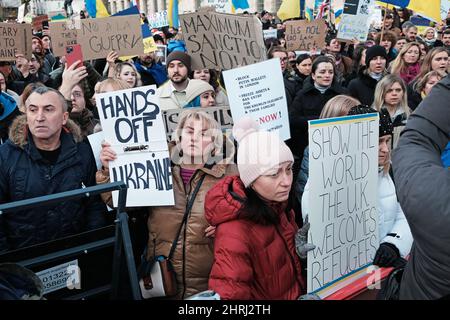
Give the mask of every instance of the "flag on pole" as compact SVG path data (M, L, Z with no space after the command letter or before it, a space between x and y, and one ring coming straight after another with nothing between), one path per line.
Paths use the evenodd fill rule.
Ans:
M91 18L94 18L109 17L110 15L107 10L102 0L85 0L85 6L88 13Z
M139 2L138 0L131 0L130 3L130 8L134 6L138 6L137 7L140 11Z
M379 2L391 4L403 8L407 8L413 10L417 14L434 21L439 22L441 21L440 8L440 1L436 0L431 0L427 1L421 0L381 0L377 2Z
M298 0L283 0L283 1L277 13L277 15L282 21L293 18L300 17L300 1Z

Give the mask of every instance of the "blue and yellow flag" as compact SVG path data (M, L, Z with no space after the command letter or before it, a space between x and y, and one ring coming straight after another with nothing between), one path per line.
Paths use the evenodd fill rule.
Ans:
M168 18L169 26L175 28L179 28L179 24L178 7L178 0L169 0L169 4L167 12L168 16Z
M91 18L94 18L109 17L110 15L107 10L102 0L85 0L85 6L88 13Z
M407 8L413 10L415 14L417 14L429 19L437 22L441 21L440 8L440 0L430 0L426 1L422 0L381 0L377 2L382 4L385 3L397 6L403 8Z
M277 15L282 21L293 18L300 17L300 8L301 8L300 4L300 0L283 0L283 1L277 13Z
M248 0L231 0L232 4L232 12L235 12L235 10L240 9L247 9L251 6L249 6Z

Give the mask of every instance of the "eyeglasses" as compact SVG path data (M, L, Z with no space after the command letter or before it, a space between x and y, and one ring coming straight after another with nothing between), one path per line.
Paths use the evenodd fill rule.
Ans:
M83 96L82 92L78 91L75 91L70 94L75 98L79 98L83 97Z

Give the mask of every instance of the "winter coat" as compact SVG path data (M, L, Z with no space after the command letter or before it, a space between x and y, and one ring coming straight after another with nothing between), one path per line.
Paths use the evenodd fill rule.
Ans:
M209 223L217 228L214 246L214 263L210 275L209 288L217 292L222 299L253 300L263 300L274 299L281 300L296 299L305 292L305 285L302 277L300 260L295 251L294 238L298 228L294 220L294 212L285 213L283 204L270 205L280 217L280 223L276 225L264 225L240 218L237 214L242 205L242 200L237 199L245 199L244 186L238 176L227 177L211 189L206 196L205 211L206 218Z
M185 107L185 106L180 105L173 91L174 89L170 80L156 90L159 95L160 107L164 112L164 110L179 109ZM203 80L191 79L188 83L187 87L184 91L186 92L186 97L192 96L194 90L198 88L199 83L203 83ZM190 101L185 101L188 102Z
M430 93L410 117L396 149L393 153L393 166L398 198L410 227L414 240L409 261L403 275L400 291L400 299L437 299L450 294L450 203L449 199L450 189L450 171L442 166L441 155L450 139L450 76L448 75L435 85Z
M9 140L0 147L0 203L11 202L78 189L95 185L96 163L89 144L81 142L79 128L69 119L61 134L61 149L57 162L53 165L49 164L40 154L35 145L32 137L26 127L26 116L22 115L16 118L10 128ZM0 251L11 250L36 244L71 235L104 226L106 208L97 195L86 199L67 200L56 205L37 206L31 209L8 213L0 214Z
M301 88L301 83L299 78L297 81L297 77L295 74L291 75L286 69L283 74L283 78L288 109L289 111L290 109L293 101L297 93Z
M442 154L442 162L444 166L445 167L450 169L450 142L449 142L446 147L443 153Z
M411 110L414 111L422 101L423 98L422 97L421 93L418 92L414 90L414 85L416 82L417 81L412 81L407 87L407 91L408 105Z
M175 206L161 206L149 207L149 216L147 224L149 237L147 251L147 257L149 261L160 255L168 256L173 242L184 215L187 202L203 175L205 175L205 179L201 185L186 224L181 232L172 261L176 275L178 293L177 298L182 299L208 289L208 280L213 260L213 239L205 237L205 230L209 225L205 218L204 209L206 193L219 181L229 174L235 174L237 170L235 165L217 164L216 165L199 169L193 174L186 188L181 176L181 168L177 165L172 166L173 189L175 198ZM109 182L109 174L101 170L97 174L97 184ZM102 195L103 200L111 205L111 193Z
M389 173L385 173L381 170L378 175L378 207L379 229L379 235L380 243L391 243L397 247L402 257L405 257L409 254L413 240L409 226L401 207L398 202L394 183ZM391 236L390 234L396 234Z
M141 77L142 82L143 86L155 84L159 87L167 80L167 73L166 69L162 64L158 63L154 63L149 67L143 66L138 59L134 63L134 64Z
M353 97L359 100L362 104L366 105L371 106L374 100L375 89L378 82L377 80L373 78L368 74L366 70L360 71L357 78L350 81L348 88L349 94Z
M84 138L89 135L93 133L94 133L94 128L99 122L98 120L94 118L94 116L92 112L86 108L85 108L80 112L70 112L69 117L72 120L80 127L81 131L81 136Z
M301 205L302 200L302 196L304 192L305 188L309 175L309 146L307 146L304 151L304 153L302 161L300 167L300 171L296 179L294 187L295 189L295 195L297 199L298 203L300 203Z
M301 160L305 148L308 144L308 120L318 119L323 108L326 102L337 95L343 94L347 94L347 89L342 87L334 81L329 89L328 89L322 94L319 90L315 88L312 78L308 77L304 82L303 89L298 92L292 104L291 110L289 112L289 118L291 138L287 142L287 143L294 155Z
M397 200L395 186L392 179L389 174L385 174L381 171L378 176L378 224L380 244L386 242L393 244L398 248L402 257L405 257L409 254L413 240L410 229L404 215L401 207ZM307 215L311 215L310 208L309 194L310 192L310 183L308 179L302 197L302 216L304 220Z

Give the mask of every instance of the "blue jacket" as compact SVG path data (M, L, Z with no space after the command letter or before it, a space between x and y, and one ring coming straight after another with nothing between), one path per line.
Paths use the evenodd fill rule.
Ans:
M61 134L61 151L57 161L54 165L49 164L41 155L34 144L31 134L27 133L25 116L18 116L11 126L9 140L4 144L0 146L0 203L5 203L67 191L95 185L96 164L89 144L81 141L80 130L70 119ZM104 226L106 221L106 208L98 196L84 199L65 201L55 205L38 206L29 210L3 213L0 217L0 252L25 247Z
M450 142L449 142L446 147L443 153L442 154L442 160L444 167L449 168L450 170Z

